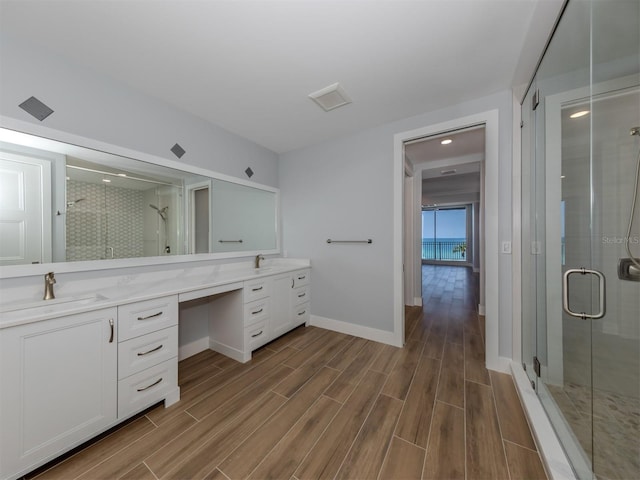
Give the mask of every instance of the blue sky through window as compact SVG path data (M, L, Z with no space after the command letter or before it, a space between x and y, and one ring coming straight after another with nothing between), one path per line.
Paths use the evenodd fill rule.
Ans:
M422 213L422 237L428 239L466 239L466 209L462 208L460 209L430 210L424 210ZM436 216L435 220L435 232L434 229L434 215Z

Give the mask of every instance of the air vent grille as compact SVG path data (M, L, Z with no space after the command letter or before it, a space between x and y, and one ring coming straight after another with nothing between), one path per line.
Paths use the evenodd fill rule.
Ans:
M309 97L327 112L342 106L343 106L353 102L339 83L336 83L310 94Z

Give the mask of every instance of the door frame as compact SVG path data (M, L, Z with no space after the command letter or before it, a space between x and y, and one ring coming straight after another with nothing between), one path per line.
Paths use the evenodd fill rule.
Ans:
M510 359L499 356L500 327L499 314L499 266L498 235L499 217L498 189L499 167L499 110L495 109L395 134L394 139L394 213L393 217L394 307L394 338L397 345L404 344L404 303L403 260L404 231L403 227L404 179L404 142L445 132L485 124L485 157L483 177L484 191L484 208L480 211L485 223L481 234L480 267L480 296L485 298L486 333L485 338L486 368L499 371L508 371ZM415 209L410 216L416 220ZM417 209L414 201L410 208Z

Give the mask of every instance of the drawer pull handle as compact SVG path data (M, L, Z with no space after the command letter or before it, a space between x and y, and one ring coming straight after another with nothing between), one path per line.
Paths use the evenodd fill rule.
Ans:
M160 311L160 312L150 315L142 317L137 317L137 320L145 320L157 317L162 315L164 311Z
M304 276L298 276L298 280L304 280L306 277L306 275L302 275Z
M164 347L163 346L161 343L161 345L148 351L144 352L138 352L137 355L140 356L144 356L157 351Z
M152 387L158 385L161 381L162 383L163 378L161 377L155 382L145 387L138 389L137 388L137 392L141 392L146 390Z
M261 330L261 331L255 334L251 335L252 339L253 338L260 336L263 332L263 330Z
M298 298L301 298L305 296L306 294L307 293L302 293L298 295Z
M306 310L304 310L300 312L296 315L300 316L304 315L306 312Z
M263 289L263 286L261 286L257 288L253 288L252 291L255 292L259 291Z
M255 315L260 313L263 312L264 309L262 308L256 311L252 312L252 315Z
M109 319L110 333L109 343L113 343L114 339L114 321L113 319Z

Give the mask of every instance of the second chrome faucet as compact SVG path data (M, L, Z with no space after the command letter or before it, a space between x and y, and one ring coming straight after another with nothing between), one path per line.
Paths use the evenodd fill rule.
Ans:
M255 257L254 269L259 269L260 267L260 261L263 260L264 260L264 256L263 256L259 254Z
M54 289L53 286L56 282L54 272L48 272L44 277L45 286L44 291L44 295L43 300L48 300L55 299Z

